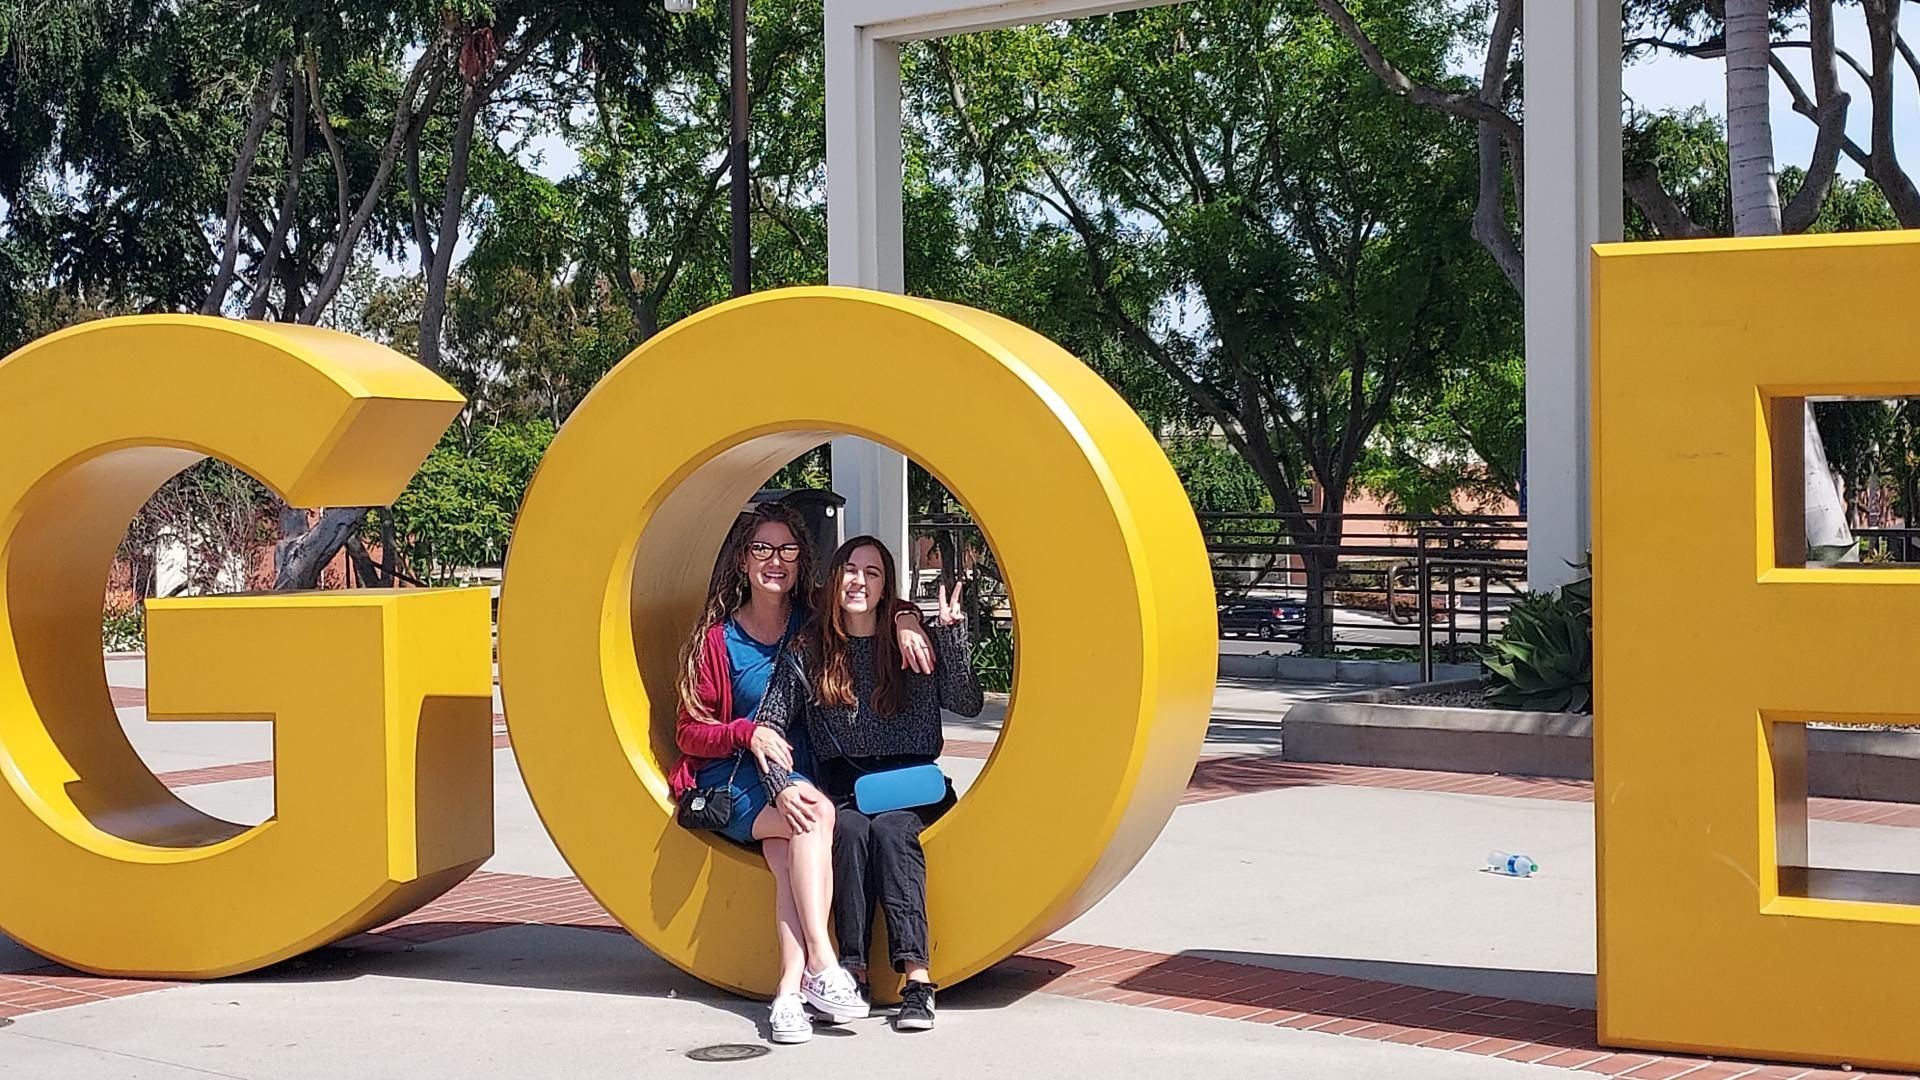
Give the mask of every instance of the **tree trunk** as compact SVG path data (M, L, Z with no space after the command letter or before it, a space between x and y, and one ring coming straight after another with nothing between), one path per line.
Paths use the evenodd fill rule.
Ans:
M344 547L360 588L383 588L379 566L375 563L357 535L349 533Z
M1916 523L1920 523L1920 512L1916 512L1920 505L1920 474L1910 474L1900 482L1900 516L1903 527L1910 529L1917 528ZM1911 535L1902 538L1896 562L1909 562L1915 559L1914 543Z
M332 254L312 297L300 310L297 322L316 325L336 295L350 267L355 249L384 195L398 156L409 139L413 137L416 117L435 108L444 80L447 66L439 62L440 40L424 51L410 73L399 97L391 133L381 152L374 174L353 217L340 222ZM416 102L423 80L428 87Z
M1302 537L1309 549L1302 561L1308 574L1308 597L1306 601L1306 626L1300 635L1300 650L1309 655L1331 655L1338 644L1334 628L1331 592L1340 573L1340 536L1346 532L1346 515L1337 509L1313 514L1303 519Z
M432 260L426 278L426 290L419 324L417 358L428 369L437 372L441 369L441 341L447 304L449 280L465 199L472 145L478 114L485 103L486 92L481 84L467 84L462 94L450 151L446 185Z
M1726 0L1726 77L1729 157L1735 235L1778 235L1781 224L1769 106L1771 49L1768 0Z
M250 180L264 134L271 120L285 82L289 66L288 58L280 57L269 72L267 84L256 93L249 123L229 177L222 240L221 260L201 310L201 314L216 315L220 313L235 276L239 247L241 214L247 184Z
M157 543L147 546L146 550L130 552L129 556L131 587L136 607L143 607L146 600L154 594L157 566Z
M276 577L273 591L296 591L316 588L326 565L360 526L369 508L327 508L315 523L303 533L281 542L276 548ZM283 514L283 532L286 518ZM296 509L295 514L305 515Z
M479 114L484 111L493 94L509 83L554 26L557 18L551 11L524 29L519 45L498 55L497 64L493 52L494 28L474 28L469 34L459 67L462 80L455 130L450 149L446 187L431 263L426 274L426 290L420 323L417 359L430 370L438 372L441 366L441 341L447 302L448 282L464 209L474 132Z
M278 208L270 240L261 256L255 277L254 292L247 313L248 319L259 320L266 316L271 300L272 285L285 250L288 237L299 208L299 196L307 152L306 147L308 96L306 78L295 77L288 112L288 165L282 200ZM293 281L287 281L287 292L282 305L283 315L298 309L297 287Z
M1911 228L1920 223L1920 190L1899 162L1894 133L1896 100L1895 67L1896 54L1904 47L1898 30L1903 0L1863 0L1861 7L1867 24L1872 66L1869 88L1873 111L1868 173L1871 180L1882 190L1904 227ZM1920 74L1920 64L1913 69Z
M382 587L393 588L397 583L396 572L398 565L396 530L394 524L392 506L381 509L380 518L380 540L382 548L380 582Z
M1804 418L1805 522L1806 543L1809 549L1822 548L1828 549L1853 548L1855 543L1846 508L1827 457L1815 420L1812 404L1803 405ZM1840 561L1857 561L1858 552L1854 549Z
M1782 225L1775 171L1769 104L1771 51L1768 0L1726 0L1726 70L1729 154L1735 235L1740 236L1779 235ZM1804 489L1806 542L1809 548L1849 547L1855 542L1809 405L1805 411Z

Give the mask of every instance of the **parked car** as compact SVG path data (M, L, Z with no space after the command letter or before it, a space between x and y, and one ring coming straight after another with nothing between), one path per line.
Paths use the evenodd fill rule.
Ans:
M1218 611L1219 630L1224 635L1231 634L1239 636L1253 635L1265 640L1291 639L1299 636L1305 625L1304 605L1298 601L1249 599L1220 605Z

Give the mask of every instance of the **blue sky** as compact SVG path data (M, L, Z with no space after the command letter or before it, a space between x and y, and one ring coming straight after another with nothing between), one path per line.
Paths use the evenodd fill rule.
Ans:
M1721 61L1665 55L1628 66L1623 72L1623 95L1637 108L1656 111L1702 106L1716 116L1725 117L1725 67ZM1778 167L1807 166L1815 135L1814 124L1792 111L1790 97L1777 77L1772 82L1773 131ZM1896 142L1909 169L1920 167L1920 95L1911 79L1902 74L1896 81ZM1836 44L1866 66L1870 61L1864 20L1856 6L1836 8ZM1870 128L1867 88L1843 62L1840 66L1843 89L1853 97L1847 129L1857 143L1866 147ZM1784 49L1779 54L1810 94L1812 85L1808 50ZM1861 171L1842 155L1839 175L1858 179ZM1804 40L1804 31L1791 37Z
M1724 65L1721 61L1664 54L1635 63L1623 71L1623 95L1631 106L1652 111L1681 110L1700 106L1719 118L1725 115ZM1793 112L1785 87L1773 80L1773 129L1778 166L1807 166L1816 132L1811 122ZM1896 140L1910 169L1920 168L1920 91L1904 74L1896 84ZM577 168L578 156L555 136L541 136L527 146L529 165L537 153L539 173L557 181ZM1836 35L1838 46L1866 65L1869 56L1864 21L1856 6L1836 9ZM1854 97L1849 119L1849 132L1862 147L1868 143L1870 122L1866 86L1842 63L1842 87ZM1811 93L1809 53L1803 49L1786 49L1779 54ZM1840 175L1858 179L1861 171L1842 156Z

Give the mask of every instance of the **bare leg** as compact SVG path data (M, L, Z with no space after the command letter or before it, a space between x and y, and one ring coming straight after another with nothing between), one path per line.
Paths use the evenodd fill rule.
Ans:
M819 973L837 965L837 959L828 927L832 900L832 845L834 824L831 806L823 801L826 815L805 833L794 836L784 815L775 807L764 808L754 823L754 837L763 840L785 840L788 851L787 869L790 887L788 892L796 908L808 972Z
M819 973L837 965L838 959L829 931L832 901L832 822L828 821L791 841L792 854L791 869L796 903L799 907L808 952L809 971Z
M790 857L789 840L770 837L763 842L763 853L776 881L776 922L781 968L777 994L782 996L799 992L805 958L805 953L789 869Z

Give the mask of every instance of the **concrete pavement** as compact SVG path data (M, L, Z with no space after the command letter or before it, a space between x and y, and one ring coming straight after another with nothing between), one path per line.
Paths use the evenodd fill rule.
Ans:
M1295 772L1178 809L1157 846L1106 901L1052 937L1126 952L1174 981L1212 959L1242 987L1268 971L1281 991L1317 974L1344 988L1332 998L1428 999L1538 1004L1539 1014L1590 1025L1594 968L1592 808L1589 802L1379 788L1357 771ZM127 1078L562 1075L580 1078L699 1074L719 1067L684 1058L697 1045L761 1042L765 1006L720 995L662 963L625 934L528 923L423 944L330 949L254 976L28 1013L0 1032L0 1076ZM1085 983L1034 974L1053 961L1009 965L942 994L940 1030L928 1036L896 1036L879 1019L818 1035L813 1044L726 1066L741 1076L818 1065L879 1074L1021 1076L1099 1070L1162 1076L1565 1077L1576 1062L1617 1061L1594 1047L1522 1046L1492 1024L1417 1046L1388 1041L1383 1028L1334 1000L1293 1028L1230 993L1195 990L1192 1007L1159 996L1166 986L1135 976L1096 996ZM119 715L156 773L255 760L272 744L265 724L148 724L136 706ZM571 875L536 818L507 748L495 752L496 854L485 873L562 879ZM1208 754L1270 754L1289 699L1258 686L1222 683ZM1920 872L1913 830L1815 821L1815 852L1855 866ZM208 811L249 822L271 814L270 777L188 786L181 793ZM1513 881L1478 870L1492 848L1527 851L1543 864L1540 877ZM30 971L44 962L0 937L0 973ZM945 765L964 788L985 764L976 750L952 754ZM998 731L994 719L950 729L954 744L990 741ZM139 686L138 664L111 663L115 685ZM1555 1063L1525 1064L1482 1056L1503 1050ZM1342 688L1288 688L1295 697Z

